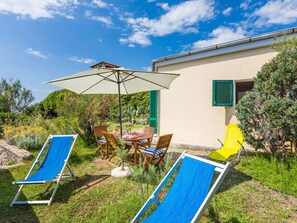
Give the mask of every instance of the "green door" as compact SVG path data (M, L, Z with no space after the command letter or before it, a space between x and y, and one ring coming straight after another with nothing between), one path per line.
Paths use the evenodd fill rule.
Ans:
M150 94L150 107L149 124L150 126L155 128L155 133L158 133L158 111L159 91L151 91Z

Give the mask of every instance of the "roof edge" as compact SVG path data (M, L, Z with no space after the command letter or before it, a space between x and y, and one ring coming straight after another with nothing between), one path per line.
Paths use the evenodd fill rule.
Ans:
M189 56L191 56L210 51L232 47L254 42L266 40L278 37L284 35L289 35L297 33L297 27L293 27L295 28L291 28L278 31L259 35L252 37L248 37L241 39L236 40L222 43L205 47L190 51L180 53L171 55L153 60L152 61L152 67L154 68L157 63L163 62L175 59L175 60L181 58ZM228 51L228 53L235 52L239 50L235 50L233 51ZM189 61L186 59L184 59L182 62ZM212 56L219 55L222 53L215 54ZM192 60L194 59L190 59L188 60ZM260 47L259 45L256 46Z

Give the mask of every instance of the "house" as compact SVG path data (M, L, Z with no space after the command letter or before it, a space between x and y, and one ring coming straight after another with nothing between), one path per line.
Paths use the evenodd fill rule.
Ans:
M168 56L158 59L152 61L152 71L179 73L180 77L174 80L169 91L151 92L150 103L150 125L155 126L158 130L158 134L173 133L172 144L179 145L213 147L219 147L218 138L224 139L226 131L226 126L230 123L238 123L234 114L234 107L245 93L253 87L253 79L264 64L276 55L276 52L270 47L282 38L285 33L289 39L293 36L297 36L297 28L293 28L272 33L242 39L235 41L220 44L178 54Z
M93 69L96 68L121 68L120 66L110 63L103 61L100 62L95 64L89 67Z

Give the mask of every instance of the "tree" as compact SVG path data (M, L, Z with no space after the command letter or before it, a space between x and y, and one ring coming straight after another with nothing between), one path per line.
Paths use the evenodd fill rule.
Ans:
M245 135L245 140L256 149L265 149L274 155L280 152L284 156L286 152L285 144L289 142L296 148L297 128L297 42L297 38L292 38L291 40L285 41L273 48L279 53L270 61L263 66L256 76L254 87L250 92L241 99L236 107L236 116L240 122L239 126Z
M53 118L58 116L57 107L64 99L65 93L69 91L64 89L62 90L55 91L49 94L44 100L40 102L39 107L40 110L43 117L49 118Z
M63 116L68 119L73 121L72 123L73 129L77 132L87 145L94 143L93 128L95 125L99 125L105 121L109 113L115 105L116 101L116 97L113 95L79 95L75 93L67 91L64 96L64 100L57 106L58 115Z
M19 80L13 81L13 79L9 79L7 82L7 80L2 78L1 82L0 83L0 112L7 112L15 114L19 114L20 113L30 105L30 103L34 101L34 97L31 92L32 91L28 90L22 86L20 81Z

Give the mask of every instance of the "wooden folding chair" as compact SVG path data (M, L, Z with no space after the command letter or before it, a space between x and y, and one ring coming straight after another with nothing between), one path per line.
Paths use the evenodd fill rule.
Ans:
M120 161L119 164L114 164L116 163L112 162L112 159L116 157L116 154L119 149L120 151L120 146L118 144L114 135L114 134L106 132L103 132L103 134L106 140L106 144L107 152L108 153L112 152L111 153L107 161L107 163L116 167L121 165L122 160L118 157ZM131 147L132 146L126 145L125 148L125 149L129 150L126 152L128 153Z
M138 148L145 149L150 148L151 146L151 145L153 138L155 128L154 127L144 126L143 131L142 129L142 134L146 135L150 135L151 137L149 139L145 140L141 140L137 141L138 147Z
M157 166L158 166L161 161L164 163L165 163L164 158L168 150L172 137L173 134L169 134L161 136L160 136L155 147L154 148L152 147L141 151L141 154L144 160L146 169L150 164Z
M106 140L104 138L103 132L107 132L107 126L96 126L93 128L94 134L98 148L97 148L96 152L99 151L100 151L101 157L103 158L108 157L108 155L106 151ZM101 149L104 145L105 151Z

